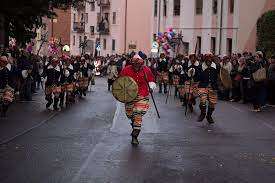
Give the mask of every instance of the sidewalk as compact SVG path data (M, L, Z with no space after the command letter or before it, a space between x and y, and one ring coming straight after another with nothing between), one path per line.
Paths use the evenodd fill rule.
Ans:
M17 135L22 133L36 125L37 125L46 120L52 117L55 113L50 111L46 110L45 105L44 94L43 96L42 91L39 91L37 95L33 95L33 101L25 102L23 102L19 101L12 104L7 114L7 118L0 118L0 143L2 143L12 138Z

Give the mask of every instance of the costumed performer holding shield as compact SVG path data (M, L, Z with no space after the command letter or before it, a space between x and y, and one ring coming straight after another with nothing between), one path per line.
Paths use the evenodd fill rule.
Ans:
M132 138L132 145L139 145L138 137L140 133L142 124L142 117L145 115L149 108L149 96L150 92L156 88L156 85L154 77L150 69L146 66L144 66L144 59L147 56L141 52L137 53L132 59L132 64L124 68L121 72L119 77L113 84L112 92L115 98L121 102L125 103L125 110L127 117L131 120L132 132L131 134Z

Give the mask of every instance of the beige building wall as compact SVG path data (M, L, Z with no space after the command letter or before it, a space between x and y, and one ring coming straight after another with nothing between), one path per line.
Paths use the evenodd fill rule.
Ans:
M244 50L251 51L255 51L257 38L256 39L256 35L257 29L256 31L257 24L257 20L266 12L270 10L275 10L275 0L250 0L248 3L248 0L238 0L240 9L239 15L239 25L238 40L237 45L238 51Z

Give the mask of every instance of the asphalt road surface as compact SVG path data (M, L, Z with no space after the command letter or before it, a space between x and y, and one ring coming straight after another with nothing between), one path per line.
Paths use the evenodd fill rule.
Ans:
M53 112L45 110L45 102L42 95L38 94L33 102L13 104L7 119L0 119L0 183L129 183L239 183L275 183L275 109L267 108L263 113L253 113L249 111L249 106L237 103L219 102L214 115L216 123L212 126L196 122L199 110L192 114L184 115L184 108L172 96L165 105L165 95L155 94L161 117L159 120L152 107L144 119L143 129L140 138L140 144L137 148L133 148L130 143L130 125L124 113L123 105L115 101L106 86L106 79L98 78L95 86L85 99L80 99L77 104L60 112Z

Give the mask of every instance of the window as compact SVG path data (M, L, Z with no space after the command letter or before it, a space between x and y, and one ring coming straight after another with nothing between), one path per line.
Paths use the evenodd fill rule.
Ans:
M91 11L95 11L95 2L91 2L91 6L90 4L91 8Z
M104 18L108 20L109 22L109 13L104 13Z
M94 26L90 26L90 31L91 35L94 35L95 31L95 30Z
M82 12L81 17L81 22L85 21L84 20L84 14Z
M82 42L82 36L79 36L79 44L83 43Z
M76 22L76 14L74 12L73 17L73 22Z
M174 0L174 16L180 16L180 0Z
M213 55L215 55L216 49L216 37L211 37L211 51Z
M115 51L116 47L116 42L113 38L112 40L112 51Z
M113 12L113 24L116 24L116 12Z
M197 44L196 42L197 46L197 53L200 54L201 54L201 38L199 35L197 38Z
M215 14L216 16L217 12L218 2L217 0L213 0L213 8L212 6L213 10L213 14Z
M167 14L167 4L166 0L163 0L163 16L165 16L166 18Z
M231 38L227 38L227 55L231 55L232 53L232 39Z
M101 14L99 13L97 13L97 22L99 23L101 20Z
M229 0L230 5L229 3L229 9L230 13L234 13L234 0Z
M154 16L156 17L158 13L158 0L155 0L154 3Z
M202 14L203 8L203 0L196 0L196 14L198 15Z
M88 23L88 13L85 13L85 23Z
M73 37L73 45L75 45L76 40L74 35Z
M106 50L106 39L103 39L103 49Z

